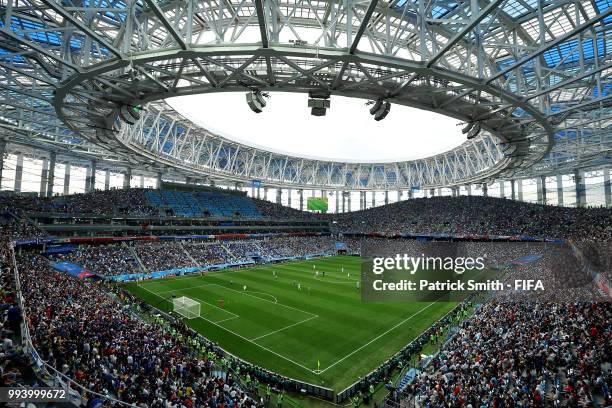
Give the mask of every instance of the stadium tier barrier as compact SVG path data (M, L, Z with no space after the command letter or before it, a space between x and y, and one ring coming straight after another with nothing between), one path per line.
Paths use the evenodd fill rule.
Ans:
M115 237L111 236L103 237L66 237L62 238L50 237L42 237L27 239L20 239L15 241L15 246L42 244L52 244L71 243L75 244L86 243L97 243L131 241L140 240L150 241L161 240L182 240L205 239L218 240L279 237L316 236L329 236L329 233L260 233L256 234L231 234L197 235L175 235L153 236L131 236ZM451 240L455 239L466 240L503 241L534 242L544 242L563 243L567 241L559 238L535 237L524 235L486 235L464 234L426 234L411 232L395 234L388 234L373 232L368 233L358 232L344 232L342 235L360 237L403 238L434 240L440 239L445 240Z
M329 236L329 233L258 233L256 234L220 234L198 235L181 235L145 236L128 236L116 237L112 236L98 237L65 237L61 238L53 237L43 237L28 239L20 239L13 242L16 247L30 245L63 244L105 243L137 241L163 241L167 240L171 241L188 240L201 240L205 239L212 240L255 239L281 237L302 237Z
M201 272L212 270L220 270L235 267L241 267L255 264L255 261L242 261L242 262L208 265L196 267L177 268L166 270L146 273L128 274L109 276L102 277L105 279L117 282L123 282L142 279L154 279L172 276L179 276Z
M154 279L175 276L180 276L213 270L220 270L237 267L251 266L257 264L253 261L241 261L232 263L214 264L196 267L176 268L162 271L158 271L146 273L128 274L101 277L101 278L117 282L123 282L144 279ZM318 254L310 254L303 256L298 256L286 258L280 258L273 260L267 260L266 263L279 262L294 260L311 259L327 256L332 256L335 254L327 253L322 253Z

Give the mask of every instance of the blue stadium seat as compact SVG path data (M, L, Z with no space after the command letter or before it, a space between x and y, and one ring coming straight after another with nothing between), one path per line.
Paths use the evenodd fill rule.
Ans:
M175 216L188 217L242 218L251 219L260 219L261 215L254 202L247 197L230 194L225 194L218 192L191 192L164 190L149 190L146 194L148 200L151 205L165 210L170 209Z

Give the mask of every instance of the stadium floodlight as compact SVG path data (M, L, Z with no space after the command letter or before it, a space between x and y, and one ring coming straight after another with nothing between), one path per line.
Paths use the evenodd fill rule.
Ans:
M462 134L466 134L470 132L470 131L474 125L474 122L470 122L466 124L466 125L462 130Z
M330 106L330 99L331 93L325 90L315 90L313 91L309 91L309 96L308 105L311 109L311 115L316 116L326 116L326 111Z
M373 118L377 121L384 119L390 111L391 103L387 101L380 99L376 100L378 101L373 102L373 106L370 108L369 113L375 117Z
M474 138L479 134L481 130L481 126L480 122L476 122L467 135L467 139L470 140Z
M246 94L246 100L249 107L253 112L257 113L261 113L266 105L266 101L265 98L270 96L257 90L255 91L251 91Z
M140 119L141 115L140 116L141 107L139 106L125 104L121 104L119 111L119 116L122 121L130 125L133 125Z
M200 317L200 303L190 298L183 296L173 299L173 311L187 319L191 319L195 318Z

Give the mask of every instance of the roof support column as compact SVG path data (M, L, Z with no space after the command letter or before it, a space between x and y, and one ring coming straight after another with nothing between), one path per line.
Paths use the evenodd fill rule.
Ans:
M430 188L429 193L430 197L435 197L435 190L434 188Z
M264 192L263 199L266 200L268 199L268 187L264 187L263 190Z
M17 194L21 192L21 188L23 175L23 155L20 151L17 155L15 172L14 185L14 190Z
M97 162L96 160L92 160L90 166L90 171L89 190L87 191L91 192L95 191L96 178L97 166Z
M158 173L157 171L156 182L156 187L157 189L161 189L162 183L162 173L160 170ZM235 184L235 189L238 189L238 183Z
M610 170L611 169L607 168L603 170L604 176L604 188L605 204L607 208L612 207L612 187L610 177Z
M287 204L291 209L292 203L292 191L291 189L287 189L287 200L288 204Z
M139 182L140 188L144 188L144 175L141 174L139 180Z
M537 200L538 204L546 204L547 200L546 195L546 185L545 176L540 176L536 178Z
M299 199L299 210L302 211L303 211L304 207L303 193L303 189L299 189L298 191Z
M564 205L564 197L563 184L562 175L557 175L556 178L557 198L559 207Z
M90 186L91 188L91 167L87 165L86 170L85 185L84 192L87 193L91 191Z
M64 178L63 191L63 195L69 195L70 187L71 169L71 165L70 163L66 163L65 168Z
M40 183L39 197L46 197L48 178L48 159L43 157L42 162L42 167Z
M2 139L1 141L0 139L0 185L1 185L3 173L4 165L4 157L6 150L6 140Z
M376 205L376 193L377 192L373 191L371 193L371 203L372 207L375 207Z
M384 194L384 204L387 205L389 204L389 191L385 191Z
M511 192L511 198L512 200L516 200L516 195L515 180L510 180Z
M276 191L276 204L281 205L282 201L282 190L281 188L277 188Z
M472 195L471 185L466 185L466 187L467 195L470 196Z
M517 184L518 200L520 201L524 201L523 194L523 188L522 179L518 179L520 180L517 180Z
M104 190L109 190L110 188L110 169L107 168L105 171L105 177L104 186Z
M348 192L347 203L347 211L350 212L351 212L351 194L352 196L351 192Z
M584 171L580 170L574 170L574 177L576 196L576 207L582 207L586 206L586 186L584 180Z
M485 181L482 185L482 189L483 195L484 197L488 197L488 186L486 182Z
M339 192L337 189L335 192L335 213L339 213L340 212L339 201Z
M56 154L54 151L50 152L49 162L47 174L47 181L46 196L48 197L52 197L53 195L54 184L55 180L54 180L56 160Z
M132 174L132 169L128 167L125 171L124 173L123 188L124 190L130 189Z
M500 189L500 198L505 198L505 182L503 181L499 181Z

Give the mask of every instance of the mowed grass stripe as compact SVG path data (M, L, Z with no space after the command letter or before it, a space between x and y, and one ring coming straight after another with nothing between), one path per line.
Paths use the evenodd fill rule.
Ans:
M260 267L222 272L206 273L204 277L193 276L142 283L147 289L160 292L171 290L186 290L195 297L199 296L197 285L216 284L239 291L227 295L225 309L241 317L216 324L201 319L189 321L189 325L231 352L249 361L294 378L340 390L373 369L413 339L452 307L455 303L362 303L359 291L354 284L334 284L342 275L341 269L358 279L361 267L358 257L335 257L331 258L267 265ZM278 303L319 316L312 319L305 315L294 315L291 321L281 312L273 311L273 297ZM160 301L133 284L128 284L129 288L152 304ZM255 313L239 313L232 306L235 301L248 309L251 302ZM314 270L326 270L326 278L316 278ZM219 301L208 293L202 300L213 303ZM253 297L239 295L244 284ZM317 360L320 360L322 373L318 375L313 372L317 367ZM300 282L303 289L299 292L293 282ZM273 279L272 270L277 272L279 278ZM283 322L276 326L269 321ZM230 328L236 335L228 335Z
M212 321L204 317L200 317L198 318L188 320L188 325L197 330L201 325L202 322L211 324L218 328L235 336L246 342L252 344L281 359L289 362L307 371L313 372L307 367L285 356L256 343L253 341L223 326L217 322ZM154 296L159 297L156 293L142 287L136 289L146 291ZM172 305L172 303L167 299L163 297L164 303ZM168 311L172 309L171 306L167 308ZM223 321L233 320L233 318L225 320ZM199 333L203 333L200 329Z

